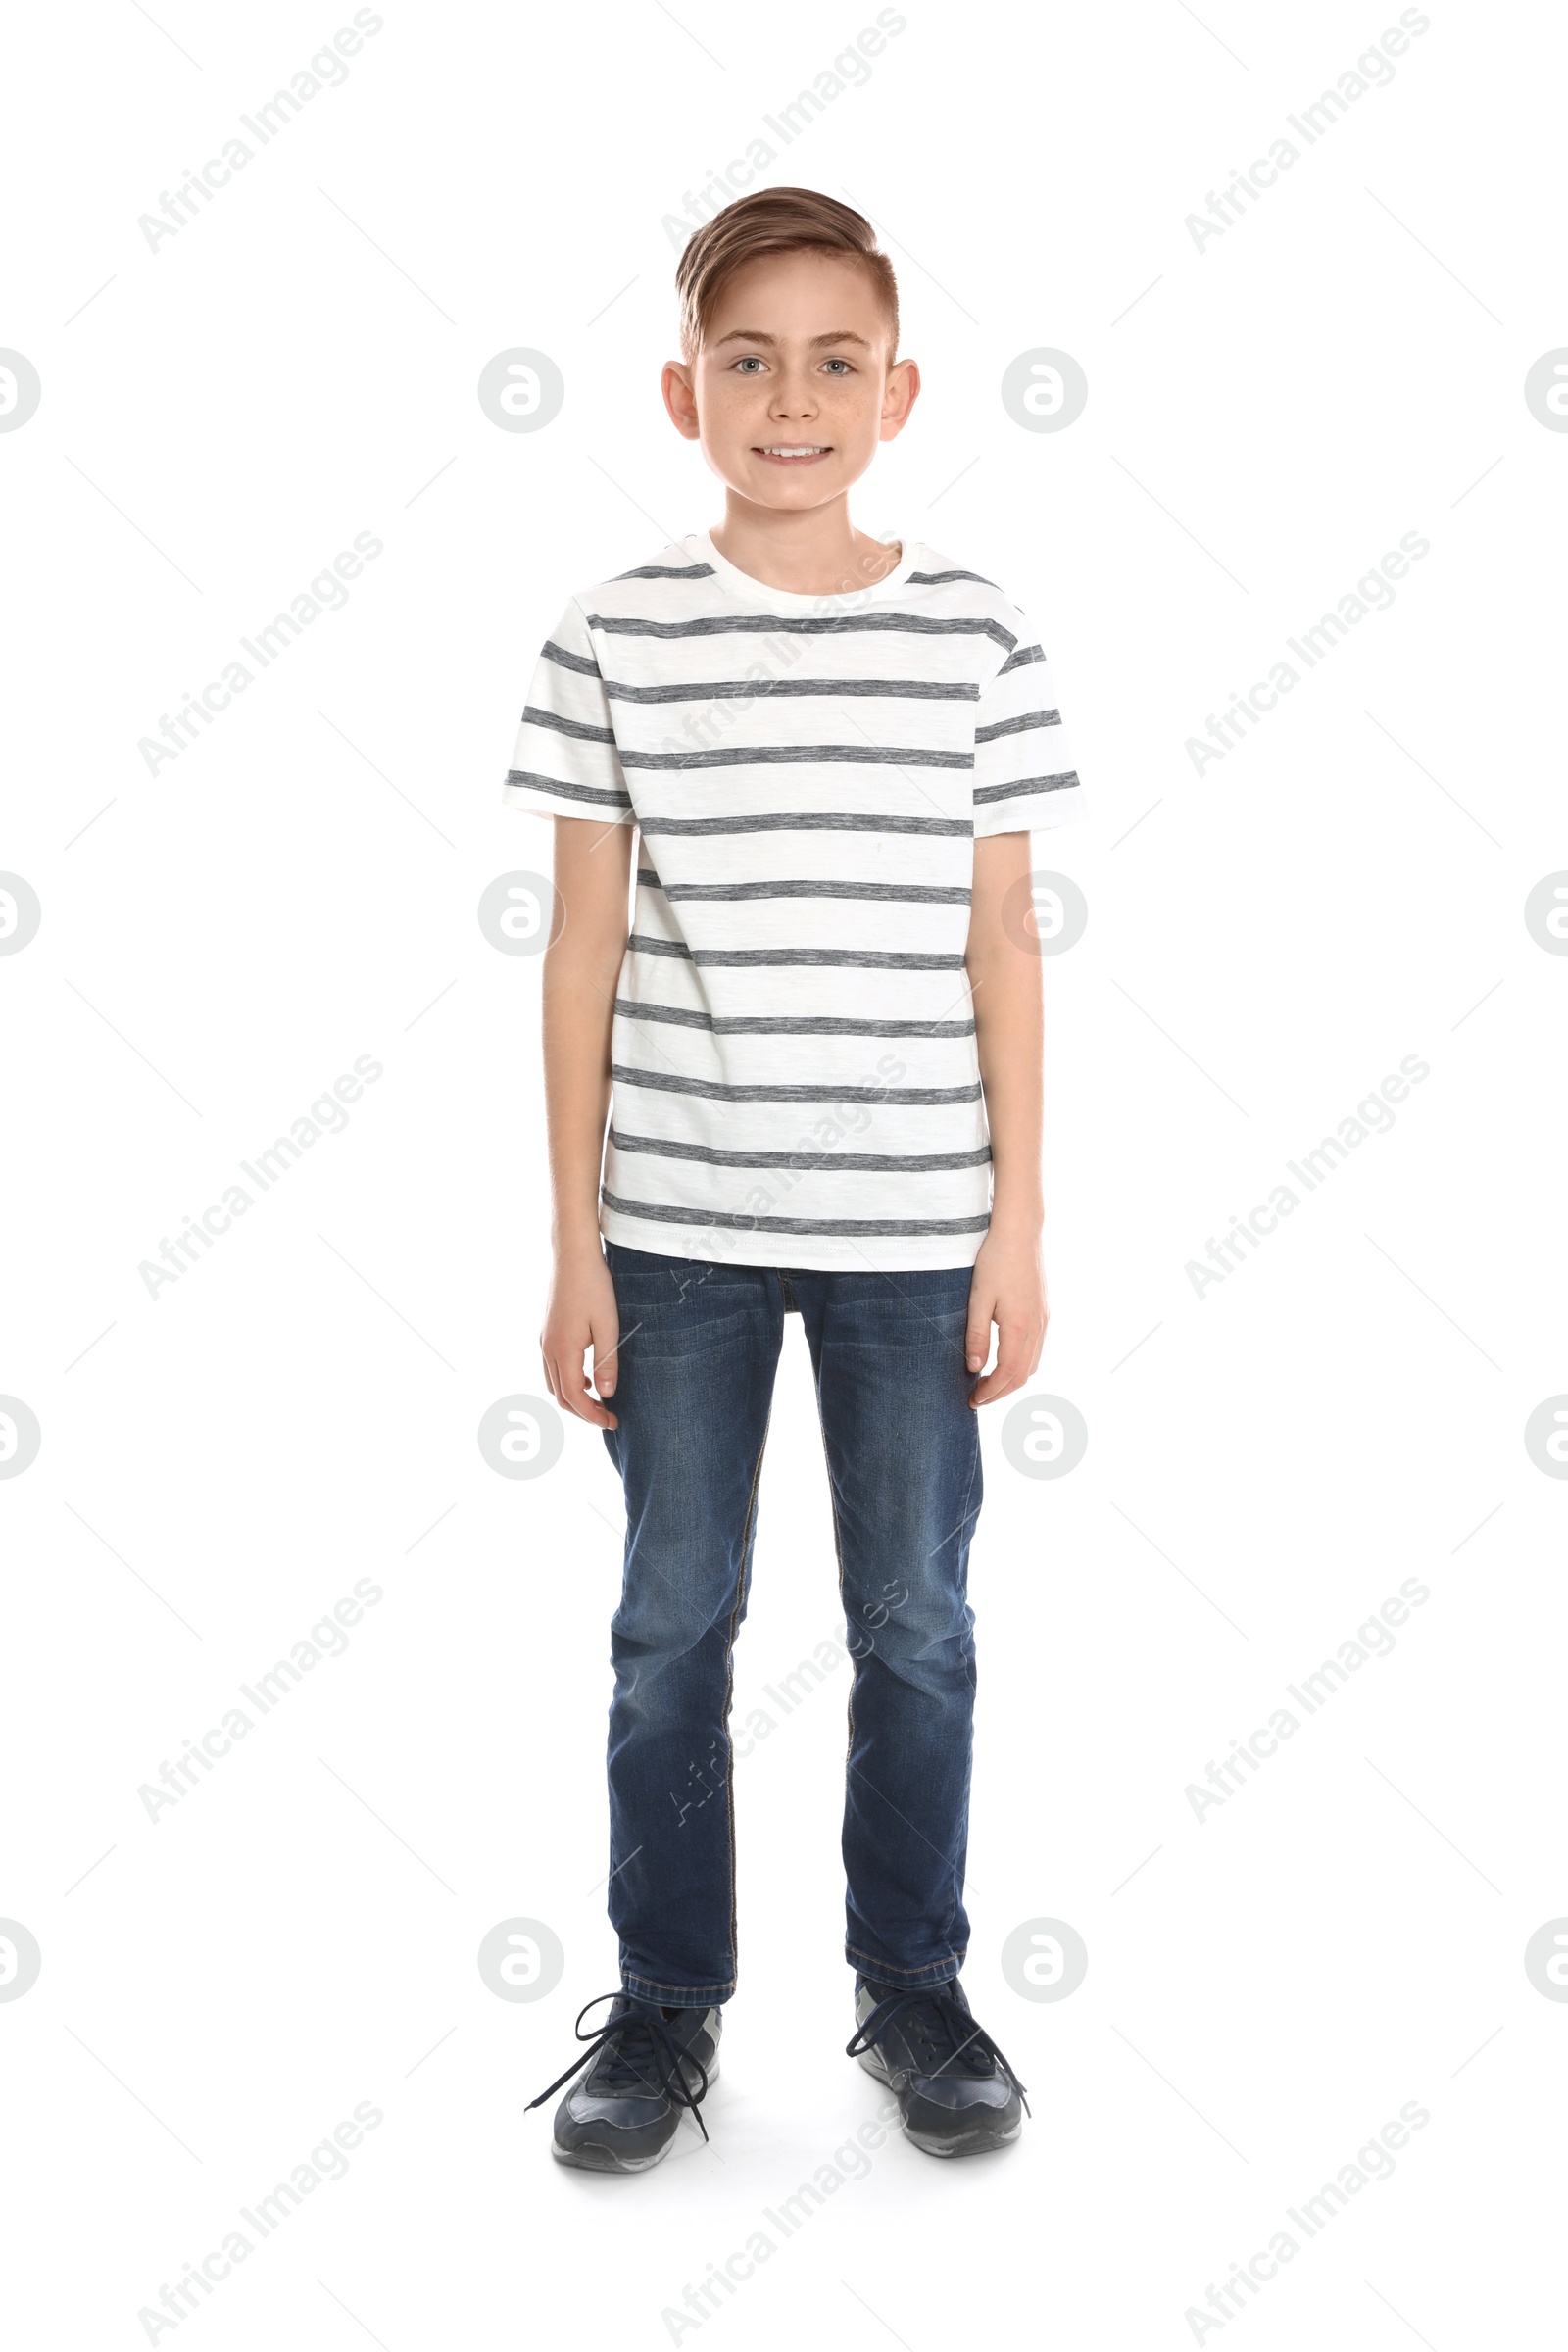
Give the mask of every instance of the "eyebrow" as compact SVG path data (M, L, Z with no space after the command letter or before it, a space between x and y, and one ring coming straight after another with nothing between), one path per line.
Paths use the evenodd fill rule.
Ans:
M866 350L873 348L867 339L851 330L837 330L815 335L808 339L808 348L814 349L842 343L856 344ZM736 329L717 339L712 349L738 340L750 343L777 347L779 338L765 331L760 330Z

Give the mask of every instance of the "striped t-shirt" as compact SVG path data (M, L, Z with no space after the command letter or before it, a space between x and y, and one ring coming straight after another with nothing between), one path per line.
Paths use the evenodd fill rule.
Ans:
M647 1251L733 1263L877 1271L972 1265L989 1222L990 1155L965 958L974 836L1050 828L1077 813L1079 794L1043 651L1029 622L998 587L916 543L876 586L841 596L776 590L737 570L701 532L571 601L540 655L504 794L517 808L603 824L635 823L639 836L635 911L613 1009L612 1112L599 1218L608 1239Z

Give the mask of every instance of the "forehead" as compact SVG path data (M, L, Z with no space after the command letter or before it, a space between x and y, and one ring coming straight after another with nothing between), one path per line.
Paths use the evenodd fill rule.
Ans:
M852 255L808 249L759 256L740 267L718 290L705 338L705 348L736 330L771 334L780 339L800 340L843 330L876 343L887 340L888 320L868 272Z

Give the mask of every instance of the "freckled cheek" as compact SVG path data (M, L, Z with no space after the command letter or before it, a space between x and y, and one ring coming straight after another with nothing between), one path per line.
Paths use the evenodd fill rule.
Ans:
M824 403L821 413L824 436L845 444L875 439L879 418L879 406L875 401L858 399L831 404Z
M713 397L707 403L704 414L705 430L713 438L737 442L747 442L755 439L765 420L765 406L756 398L738 397L726 387L726 392Z

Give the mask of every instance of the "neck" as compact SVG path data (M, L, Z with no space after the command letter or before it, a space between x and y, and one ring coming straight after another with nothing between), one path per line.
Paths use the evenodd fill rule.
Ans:
M807 595L845 595L869 587L895 569L904 557L902 545L889 546L855 528L850 518L847 493L814 510L785 513L759 506L728 489L724 521L710 530L711 541L728 563L765 585Z

